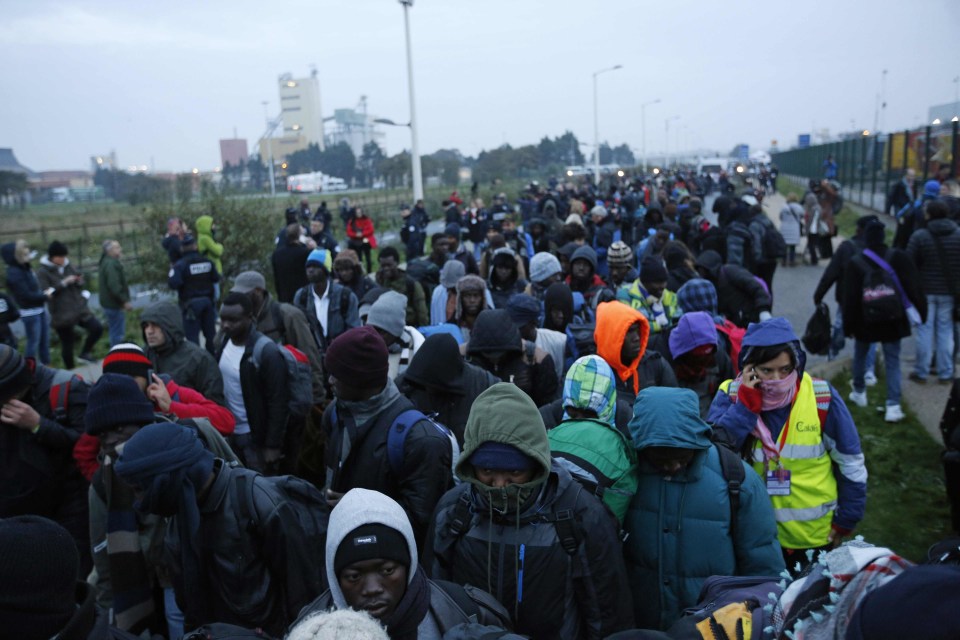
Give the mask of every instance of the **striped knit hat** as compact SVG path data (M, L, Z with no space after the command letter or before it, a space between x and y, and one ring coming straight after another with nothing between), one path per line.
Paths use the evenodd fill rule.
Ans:
M102 365L103 373L114 373L147 378L148 370L152 368L153 364L138 345L131 343L122 343L111 348Z
M609 246L607 253L607 259L608 265L628 265L633 263L633 252L629 245L621 241L616 241Z

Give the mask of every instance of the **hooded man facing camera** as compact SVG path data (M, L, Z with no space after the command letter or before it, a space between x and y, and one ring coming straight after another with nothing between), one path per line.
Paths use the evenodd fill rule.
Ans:
M462 483L443 497L436 509L424 556L431 578L484 587L510 612L516 631L534 638L602 638L632 625L628 593L616 523L597 498L588 493L566 470L552 461L544 424L534 403L517 386L499 382L479 396L472 407L465 434L464 450L455 470Z
M301 611L297 624L309 617L335 608L365 611L385 626L391 640L415 640L419 638L438 638L453 627L470 621L509 627L509 616L502 606L488 594L469 586L465 587L449 582L429 580L419 561L417 546L408 517L400 505L381 493L364 489L353 489L347 493L331 513L326 544L326 567L328 590Z
M221 406L225 405L222 376L216 361L210 353L185 338L182 315L178 307L170 302L156 302L146 307L141 315L140 321L145 345L145 353L152 363L154 372L159 375L167 374L177 383L198 391L206 398L215 402Z

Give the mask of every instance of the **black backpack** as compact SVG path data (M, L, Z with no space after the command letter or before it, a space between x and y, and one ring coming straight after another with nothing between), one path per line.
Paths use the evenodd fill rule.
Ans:
M407 262L406 271L407 276L415 281L420 283L423 288L427 302L431 299L433 289L440 285L440 268L433 262L425 257L413 260Z
M894 322L904 318L905 310L898 286L891 275L884 269L861 254L854 258L864 273L861 295L861 308L864 322L868 324L880 324Z
M763 227L762 244L762 255L766 261L771 262L784 258L787 252L785 240L780 232L769 218L763 215L761 221Z
M817 307L808 322L802 340L804 346L809 353L820 355L825 355L828 353L831 341L832 327L830 316L830 309L826 303L821 302Z

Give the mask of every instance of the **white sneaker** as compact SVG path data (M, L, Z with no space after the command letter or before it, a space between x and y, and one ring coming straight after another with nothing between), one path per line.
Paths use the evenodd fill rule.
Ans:
M862 408L866 408L868 406L868 402L867 395L865 391L858 392L855 390L851 391L848 397L853 403Z
M894 405L888 405L885 412L884 421L890 423L895 423L903 420L905 416L899 404Z
M871 387L875 386L878 382L878 379L873 371L869 371L865 373L864 380L866 386Z

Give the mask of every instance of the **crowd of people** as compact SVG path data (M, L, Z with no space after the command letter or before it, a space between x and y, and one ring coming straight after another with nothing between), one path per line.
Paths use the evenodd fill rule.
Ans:
M694 638L694 619L721 626L757 616L774 594L769 635L787 637L830 619L837 637L872 638L884 627L855 613L897 597L901 573L929 597L911 606L946 612L957 599L953 567L932 572L852 538L867 509L867 466L847 401L866 407L876 343L882 344L887 375L886 421L900 421L899 342L918 328L917 380L926 380L933 356L940 381L953 380L953 284L960 275L960 234L951 209L930 186L899 218L912 226L902 250L886 245L886 227L874 216L859 218L857 235L834 247L840 185L814 180L804 198L789 197L776 226L764 211L765 185L776 189L776 170L754 179L677 173L609 179L601 184L531 183L513 205L502 192L487 206L473 191L467 203L455 191L443 203L443 230L429 235L425 203L401 207L401 247L383 246L362 206L341 202L342 238L336 239L327 205L290 207L271 256L272 289L261 269L224 277L214 218L171 219L163 243L177 300L150 303L139 316L142 341L126 342L124 321L131 304L117 242L106 242L99 277L111 346L96 384L49 365L47 322L60 333L64 364L73 367L73 327L85 328L84 359L102 332L61 243L53 242L35 274L26 242L3 245L8 286L27 331L26 350L0 344L1 565L0 624L17 638L233 637L240 627L274 638ZM846 395L808 371L805 345L787 319L774 315L773 282L777 267L794 265L803 235L810 261L831 260L813 297L818 305L834 286L839 307L832 351L844 336L854 338L853 391ZM725 618L704 605L719 577L749 577L765 591L757 611L729 609ZM820 573L857 585L823 602L803 599L821 586ZM709 216L703 204L710 191L718 191Z

